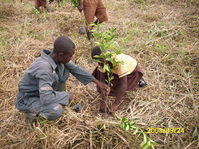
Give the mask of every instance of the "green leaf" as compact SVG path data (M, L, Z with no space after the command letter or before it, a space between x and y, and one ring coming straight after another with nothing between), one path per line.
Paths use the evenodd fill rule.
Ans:
M112 62L113 60L113 58L109 57L107 57L106 60Z
M94 58L100 58L100 56L99 55L95 55Z
M140 148L144 149L148 149L150 146L149 147L147 143L145 144Z
M133 133L135 136L138 132L139 128L137 127L135 131Z
M148 147L149 146L151 146L151 141L149 139L147 142Z
M110 69L108 65L104 65L103 70L106 72L110 72Z
M102 61L95 59L92 60L95 62L100 63Z
M116 55L121 54L121 51L120 50L116 50L115 53Z
M134 125L134 122L130 121L130 123L129 121L130 125Z
M147 135L145 133L141 133L143 134L143 140L146 144L147 142Z
M142 142L140 145L141 149L142 148L144 147L146 143L143 141Z
M156 144L156 142L152 140L150 140L152 145Z
M108 80L104 80L108 83L109 85L109 81Z
M126 121L126 118L124 117L122 117L121 121L124 122Z
M109 80L112 81L114 78L114 76L111 76Z
M125 131L126 130L127 132L130 128L129 125L126 125Z
M125 124L123 122L122 124L121 122L120 127L124 129L125 128Z
M77 0L71 0L71 3L73 7L78 7L79 5L79 1Z

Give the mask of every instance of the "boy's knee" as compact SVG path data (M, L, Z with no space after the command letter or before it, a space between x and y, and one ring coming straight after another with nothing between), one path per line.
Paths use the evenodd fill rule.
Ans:
M61 105L59 104L55 104L55 106L54 104L50 110L49 108L49 112L43 113L48 120L54 120L59 118L59 116L60 118L63 112L63 109Z

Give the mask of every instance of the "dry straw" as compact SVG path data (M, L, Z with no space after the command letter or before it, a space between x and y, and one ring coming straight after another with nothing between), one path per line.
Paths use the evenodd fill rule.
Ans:
M181 134L150 134L150 137L158 143L156 147L163 148L180 148L193 149L199 147L198 140L199 110L198 73L198 26L199 22L198 17L198 6L197 1L174 1L170 0L164 1L135 0L117 1L114 0L106 1L106 5L109 16L109 22L101 26L106 30L107 26L117 28L117 39L123 53L136 57L142 67L145 79L148 83L148 87L131 92L125 94L123 102L114 117L104 114L98 114L99 100L99 95L90 88L82 85L73 77L68 80L67 85L68 90L75 93L75 99L71 106L80 103L84 105L82 113L76 113L69 107L65 108L65 112L61 118L53 122L49 122L38 129L45 137L41 139L38 132L28 127L25 123L23 114L18 112L14 107L14 103L17 93L17 88L18 82L24 71L33 61L39 54L40 49L47 48L52 48L52 44L55 38L60 35L66 35L71 37L78 46L74 59L75 62L85 68L90 72L95 68L94 63L91 62L90 53L91 46L86 37L78 34L78 26L81 26L81 20L77 11L69 4L65 4L58 8L56 3L51 5L52 12L36 15L33 11L33 2L25 0L22 2L9 0L0 2L0 100L0 148L18 148L22 149L37 148L60 149L67 148L114 149L129 148L138 149L141 141L139 137L134 136L130 133L124 131L119 127L120 119L123 116L130 120L134 121L136 125L143 129L150 127L166 128L170 127L185 128L185 133Z

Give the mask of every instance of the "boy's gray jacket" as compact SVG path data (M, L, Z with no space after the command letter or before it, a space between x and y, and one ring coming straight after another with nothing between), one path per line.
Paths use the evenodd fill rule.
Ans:
M85 85L93 81L94 77L84 70L77 66L72 62L71 61L66 64L56 64L53 59L49 56L50 52L49 50L42 50L41 52L41 56L35 60L25 72L24 76L21 79L19 83L19 92L16 103L16 107L21 111L26 112L32 112L34 111L29 111L28 107L31 107L31 104L36 102L37 103L44 105L43 106L55 103L66 105L68 104L68 95L67 91L62 91L64 90L60 88L64 85L70 74L70 73L76 77L79 81ZM27 98L30 97L32 98Z

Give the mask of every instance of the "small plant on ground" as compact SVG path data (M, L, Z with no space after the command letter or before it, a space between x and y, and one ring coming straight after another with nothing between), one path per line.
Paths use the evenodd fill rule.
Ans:
M79 5L79 0L71 0L71 3L73 7L78 7Z
M115 53L111 52L104 52L99 56L95 56L95 58L97 58L97 60L94 61L98 62L102 62L99 60L98 59L100 59L104 62L102 67L103 71L107 74L107 80L105 80L111 87L112 85L111 81L114 79L113 72L117 66L118 66L120 62L116 61L114 58L115 55L120 53L114 52Z
M116 42L115 39L116 35L115 34L116 28L111 28L103 32L100 32L100 26L95 24L90 24L94 27L96 28L92 30L92 34L96 39L98 41L94 42L100 47L102 51L110 50L114 50L116 48L115 46Z
M151 138L147 136L145 132L140 128L135 125L135 123L132 123L134 122L127 120L124 116L121 120L120 127L126 131L128 131L132 132L133 136L134 135L142 136L143 140L141 144L140 145L141 149L155 149L154 144L156 144Z
M98 41L94 42L101 48L102 52L100 56L95 56L95 58L97 58L96 62L103 62L103 66L102 67L103 71L107 74L107 79L106 81L111 87L112 85L111 81L114 79L113 72L121 62L116 61L114 57L122 52L119 51L121 50L116 50L116 48L115 43L116 45L115 36L115 28L111 28L103 32L100 32L99 25L93 24L91 25L96 28L92 30L92 34L96 39ZM110 51L113 50L114 52Z
M35 16L38 16L40 13L38 9L36 9L33 5L32 9L33 7L33 12Z

